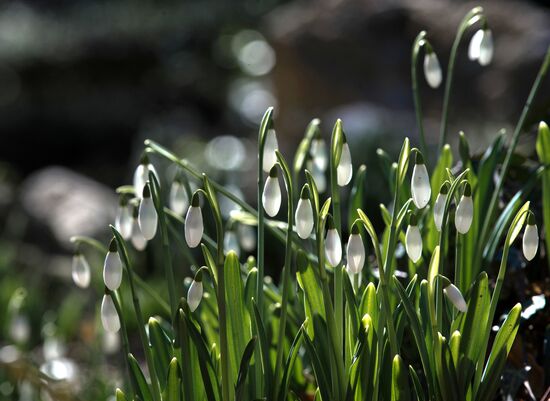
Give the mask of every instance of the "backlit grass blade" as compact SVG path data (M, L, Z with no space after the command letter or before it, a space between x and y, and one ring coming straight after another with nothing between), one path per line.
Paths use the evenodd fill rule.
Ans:
M392 382L391 397L391 401L410 401L410 391L408 378L407 369L404 364L403 361L399 355L395 355L393 359L392 368Z
M178 363L176 358L173 358L170 363L167 370L167 385L164 394L163 400L170 401L181 401L181 389L179 373L179 368Z
M245 384L248 373L250 362L253 355L254 350L256 343L256 337L253 337L248 343L243 353L239 368L237 379L235 386L235 400L242 400L246 389Z
M152 401L153 399L150 388L146 380L140 367L138 362L132 354L129 354L127 357L129 362L130 372L130 378L134 384L134 388L136 388L137 395L144 401Z
M550 255L550 130L548 126L545 122L540 122L539 127L536 145L536 149L539 160L545 168L542 178L542 204L543 218L545 230L546 255ZM550 257L547 257L548 266L550 270Z

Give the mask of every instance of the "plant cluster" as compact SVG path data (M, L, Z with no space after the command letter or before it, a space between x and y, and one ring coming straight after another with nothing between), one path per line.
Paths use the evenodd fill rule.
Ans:
M508 147L501 132L477 164L472 162L466 135L460 134L461 169L453 169L453 154L446 142L448 112L456 53L467 29L479 22L482 28L473 35L468 52L471 59L487 66L493 55L492 35L481 7L468 12L459 28L447 70L438 160L428 161L419 97L416 66L421 49L425 49L424 70L428 84L436 88L442 81L442 71L424 31L413 45L412 74L421 148L413 148L406 137L396 163L382 150L378 151L393 198L390 206L379 205L385 225L382 233L375 229L363 205L366 167L354 168L342 121L335 122L329 147L322 138L319 119L311 121L291 165L279 151L272 109L266 110L258 135L258 211L190 164L149 139L145 143L145 154L135 173L133 186L119 188L121 203L109 249L89 238L74 238L79 248L90 245L106 254L103 272L105 292L101 305L101 320L106 331L120 331L131 381L124 390L117 390L117 400L206 400L210 401L311 399L320 400L492 400L500 384L500 376L520 323L521 305L513 306L490 342L497 305L505 277L510 249L523 231L522 252L528 261L536 256L539 240L535 216L526 197L542 177L545 190L545 224L550 220L547 164L549 154L550 130L541 122L537 147L541 160L531 179L502 209L498 202L529 108L550 63L548 52ZM169 300L152 290L134 271L132 259L145 248L154 237L159 236ZM148 380L130 347L120 287L124 281L129 287L148 374ZM265 248L280 245L266 242L266 231L286 249L279 286L266 276ZM173 261L175 248L183 251L194 272L194 279L184 286L177 282ZM74 281L83 288L89 284L90 269L80 250L75 256ZM155 156L178 166L178 174L171 183L158 173L149 160ZM139 300L143 294L154 298L162 308L162 317L151 317L146 324ZM495 286L491 291L485 265L493 260L502 243L502 254ZM239 206L227 220L223 220L218 200L225 196ZM239 239L247 250L255 249L250 227L257 229L256 256L239 257ZM286 190L286 220L277 220L283 200L281 180ZM345 217L342 199L353 178ZM399 263L407 263L408 281L397 269ZM202 254L201 268L195 262L198 247ZM318 187L328 177L327 194ZM399 256L400 243L405 246L406 256ZM346 246L341 245L344 232L349 233ZM237 238L234 227L244 227ZM206 220L213 221L213 228L205 227Z

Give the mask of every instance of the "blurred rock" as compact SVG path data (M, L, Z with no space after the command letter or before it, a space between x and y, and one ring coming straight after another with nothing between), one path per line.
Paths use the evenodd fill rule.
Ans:
M400 130L401 112L413 110L410 70L411 47L415 37L424 28L445 70L450 51L460 21L468 11L480 3L431 0L402 0L390 2L365 1L319 1L314 4L309 1L292 2L275 10L268 17L268 39L276 50L277 64L274 70L275 89L279 104L278 127L291 132L301 132L311 117L323 117L323 111L339 105L366 101L395 113L395 118L385 126L386 130ZM500 1L482 3L495 39L495 54L491 66L483 67L467 58L467 48L470 38L479 27L479 23L468 30L458 52L449 117L449 136L461 129L475 137L484 131L493 136L497 127L507 127L515 124L550 42L550 12L533 2ZM430 90L421 75L420 86L425 118L439 120L440 116L444 84L438 90ZM535 112L543 110L550 104L548 97L539 96L535 103ZM437 141L439 123L426 130L429 142ZM550 79L547 79L539 93L547 93L550 88ZM416 132L416 126L412 123L406 133L401 130L400 135ZM422 59L418 70L422 75ZM330 126L334 121L326 121Z
M114 221L117 199L115 195L111 189L84 176L62 167L50 167L38 171L27 178L22 184L20 197L24 210L31 219L31 224L36 222L38 226L45 226L59 244L69 248L71 236L82 235L102 238L107 231L109 224Z

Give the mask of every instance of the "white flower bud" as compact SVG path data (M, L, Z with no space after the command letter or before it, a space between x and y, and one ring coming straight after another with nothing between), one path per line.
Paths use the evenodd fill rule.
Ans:
M115 221L115 227L117 230L125 240L129 239L131 237L132 229L132 215L130 207L125 199L121 200Z
M263 164L262 169L263 167L264 172L268 173L277 161L276 153L275 152L278 148L278 143L276 135L276 131L273 129L269 129L266 134L265 138L264 147L263 160Z
M79 251L73 256L72 267L72 278L74 282L78 287L82 288L86 288L89 286L91 277L90 267L87 261L84 256Z
M104 264L103 275L104 283L107 288L112 291L116 291L120 286L122 280L123 270L122 263L117 248L117 244L114 238L110 244L108 253L105 258Z
M101 308L101 318L102 324L105 330L111 332L118 332L120 329L120 321L113 301L110 295L105 294L102 301Z
M470 42L469 45L468 52L468 56L471 61L478 60L480 55L480 45L484 35L484 33L483 29L478 29L472 37Z
M312 155L313 162L319 170L323 172L326 171L328 164L328 153L325 141L319 137L313 139L311 143L310 151L311 157Z
M438 88L442 81L442 72L439 61L435 52L429 51L425 54L424 61L424 70L425 78L427 82L431 88Z
M352 226L352 233L350 234L346 250L347 256L347 265L348 271L354 274L358 274L362 271L364 264L366 255L365 254L365 250L362 238L356 225Z
M255 249L256 245L256 241L257 239L255 230L251 226L243 224L239 224L237 231L240 245L244 251L249 252Z
M433 214L435 226L437 231L441 231L442 224L445 205L447 199L448 193L448 185L444 185L441 189L436 199L434 206Z
M479 52L479 56L478 60L481 66L487 66L492 60L493 55L494 51L494 47L492 35L492 30L486 29L481 40L480 45Z
M427 170L422 157L420 153L416 153L416 158L415 165L413 171L411 183L411 192L413 201L417 208L420 209L424 208L429 202L431 197L431 187L429 178Z
M343 142L340 160L337 167L337 184L342 187L347 185L351 180L353 173L352 161L349 147L348 143L344 140L344 144Z
M170 191L169 198L169 203L170 207L176 214L181 215L185 212L188 206L188 202L187 195L184 185L180 182L176 180L172 184Z
M145 185L149 180L149 172L152 172L158 179L158 175L153 165L149 161L147 155L144 155L142 158L140 163L136 169L134 175L133 180L133 184L136 197L141 198Z
M187 297L187 301L191 312L195 311L199 305L203 295L203 290L202 277L200 280L196 276L189 288ZM202 272L196 275L200 275L202 276Z
M335 228L331 217L329 217L328 224L328 229L327 234L325 240L325 254L328 262L330 266L334 267L338 266L341 261L342 257L342 249L340 237L338 232Z
M443 291L447 297L454 306L456 308L461 312L465 313L467 310L467 305L465 301L463 296L458 288L455 285L451 284L446 287Z
M195 194L192 199L192 203L187 212L185 220L185 238L187 243L190 248L195 248L200 244L204 230L203 220L202 216L202 212L199 203L199 199L197 194Z
M276 216L280 209L282 199L281 195L281 191L277 175L277 167L273 166L270 171L268 176L266 180L262 196L262 202L264 209L268 216L272 217Z
M314 226L314 222L313 211L311 203L309 199L309 191L307 186L303 186L301 197L298 202L295 214L296 227L296 231L299 237L303 239L307 239L310 235L312 231Z
M462 234L466 234L469 230L473 219L473 201L471 195L471 189L468 183L465 188L464 195L462 196L455 213L455 226L457 231Z
M237 256L240 256L240 249L238 240L236 235L234 231L232 230L227 230L224 236L224 253L226 254L231 251L235 252Z
M537 227L534 218L532 214L530 214L528 219L529 219L524 232L522 245L524 257L530 262L536 255L538 249L539 239Z
M140 229L143 235L146 240L151 240L155 235L157 230L158 220L158 216L151 196L149 184L144 187L143 199L141 200L139 208L138 221Z
M405 239L405 246L408 257L415 263L419 260L422 254L422 250L423 246L421 234L418 226L416 220L416 216L412 215L410 220L410 224L407 228Z

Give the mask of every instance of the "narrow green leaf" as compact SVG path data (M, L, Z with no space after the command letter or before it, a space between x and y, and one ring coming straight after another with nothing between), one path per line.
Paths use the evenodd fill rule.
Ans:
M288 356L286 361L280 386L278 401L284 401L287 396L291 373L292 373L292 369L297 357L299 349L303 339L305 329L303 325L296 335L290 348Z
M392 367L392 378L391 401L410 401L410 391L408 379L407 370L400 356L396 354L393 360Z
M413 385L415 392L417 401L426 401L423 388L422 387L420 381L416 372L413 367L409 364L409 374L413 383Z
M179 368L178 363L176 358L173 358L170 362L168 369L167 383L165 395L162 400L171 401L181 401L180 393L181 385L180 386Z
M303 168L309 152L311 145L312 140L319 131L320 120L315 117L308 125L304 137L300 143L296 152L293 163L293 170L294 176L297 176Z
M128 401L125 394L124 393L121 389L117 388L116 391L116 401Z
M249 342L246 347L243 353L235 386L235 400L239 400L243 399L245 388L244 384L245 384L248 372L251 359L253 355L256 342L256 337L253 337Z
M130 373L130 378L134 384L134 388L136 388L138 393L137 395L141 398L142 401L152 401L153 399L149 386L139 365L139 364L132 354L128 354L128 361Z
M350 195L349 199L348 216L348 226L351 230L354 221L358 218L357 210L363 208L364 192L366 169L366 165L361 165L357 170L357 171L354 175L354 181Z
M148 322L149 334L149 342L150 340L156 370L159 377L159 381L161 385L161 389L166 386L166 379L168 376L168 370L171 358L173 357L173 351L170 338L167 335L162 328L158 320L151 317Z
M548 126L545 122L540 122L537 136L536 149L538 156L540 162L545 168L542 178L542 203L543 219L545 230L545 234L546 254L550 255L550 130ZM550 258L547 258L548 266L550 269Z

